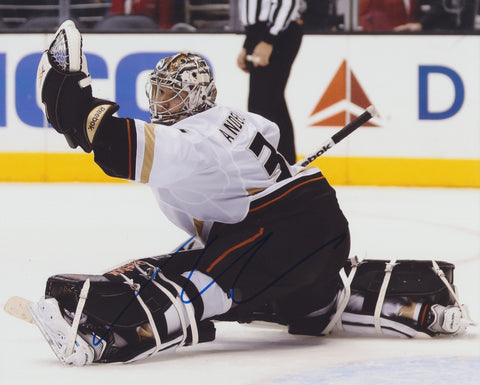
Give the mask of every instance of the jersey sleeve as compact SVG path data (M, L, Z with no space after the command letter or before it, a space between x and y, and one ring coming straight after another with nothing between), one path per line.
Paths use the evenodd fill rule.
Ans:
M198 127L192 130L184 129L180 126L167 126L150 123L141 120L109 117L102 126L102 130L98 132L93 148L96 162L108 176L126 179L159 188L174 186L193 185L197 182L208 180L215 184L219 166L219 147L205 136L203 127L209 124L205 119L196 119ZM191 127L193 121L186 127Z
M134 120L114 117L109 117L104 120L101 130L97 132L93 145L94 157L95 161L107 175L114 177L132 180L136 179L135 170L135 162L137 143L137 138Z
M158 125L135 120L137 140L137 150L135 160L135 181L155 187L166 187L189 180L201 171L204 175L214 162L211 157L212 147L202 137L191 132L171 126Z

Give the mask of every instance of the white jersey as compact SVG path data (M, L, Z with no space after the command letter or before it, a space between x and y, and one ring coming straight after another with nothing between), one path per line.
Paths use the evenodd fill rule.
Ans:
M254 199L267 194L295 178L306 173L299 166L290 166L276 151L279 140L279 130L277 125L258 115L223 106L216 106L206 111L187 118L171 126L148 123L139 120L135 121L137 141L135 180L151 186L162 210L171 221L191 235L198 233L204 241L214 222L237 223L244 219L248 212L250 203Z

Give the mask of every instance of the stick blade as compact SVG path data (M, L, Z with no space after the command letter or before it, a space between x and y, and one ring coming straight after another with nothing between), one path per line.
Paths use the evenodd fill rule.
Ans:
M7 313L19 319L34 324L33 318L30 312L27 307L32 301L26 299L18 296L15 296L8 299L7 303L5 304L4 309Z

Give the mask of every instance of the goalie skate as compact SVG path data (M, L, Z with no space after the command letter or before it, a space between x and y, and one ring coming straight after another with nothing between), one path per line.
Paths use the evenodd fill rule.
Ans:
M434 304L429 309L424 323L428 330L437 334L454 334L465 331L466 327L462 327L462 313L460 307L456 306L443 306L438 304Z
M72 364L76 366L82 366L91 364L95 357L95 351L78 333L75 337L73 351L70 355L67 351L68 344L72 327L62 315L58 304L57 300L52 298L42 300L37 303L31 302L27 307L32 317L34 322L38 327L56 355L64 364Z

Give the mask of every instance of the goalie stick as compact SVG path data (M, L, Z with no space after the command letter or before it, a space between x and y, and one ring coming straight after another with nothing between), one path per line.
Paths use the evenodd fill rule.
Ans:
M353 132L372 118L378 116L378 114L374 106L371 105L359 116L345 126L322 145L319 149L305 157L301 160L296 163L297 166L305 167L316 159Z
M34 323L32 315L28 309L28 305L32 303L32 301L26 299L18 296L10 297L4 306L4 310L9 314L19 319L33 324Z

